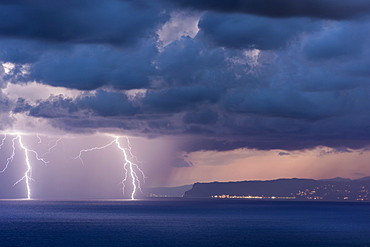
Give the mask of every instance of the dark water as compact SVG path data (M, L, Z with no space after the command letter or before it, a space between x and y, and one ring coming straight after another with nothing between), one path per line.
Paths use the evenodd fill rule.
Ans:
M197 200L173 199L169 200L102 201L54 201L0 200L0 246L366 246L370 246L370 203L349 203L266 201L256 201L223 199Z

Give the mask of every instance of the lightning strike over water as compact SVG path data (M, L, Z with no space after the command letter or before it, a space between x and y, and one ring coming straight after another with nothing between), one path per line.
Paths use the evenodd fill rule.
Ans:
M125 177L122 181L123 189L124 192L125 187L125 183L127 180L127 176L129 170L132 181L133 189L132 195L131 193L131 198L133 201L137 186L136 185L135 181L139 181L137 176L133 169L133 164L130 160L125 149L122 147L121 146L119 142L119 137L117 136L115 140L116 143L118 148L121 150L124 156L125 162L124 166L125 172ZM129 168L127 170L127 166L128 164ZM139 185L139 182L138 183Z
M10 134L15 136L12 140L12 153L7 159L7 161L4 168L0 171L0 173L4 173L7 169L9 165L13 160L15 156L16 152L15 153L16 150L15 141L18 140L19 145L24 152L26 165L27 168L23 176L17 181L13 184L13 186L17 185L19 183L24 180L25 180L27 193L27 199L31 199L31 194L30 181L33 180L32 177L32 168L29 157L29 152L31 152L35 154L35 158L39 161L43 162L45 164L49 163L42 158L40 158L37 152L33 150L26 148L22 140L22 138L21 134L17 133L15 134ZM7 138L7 135L5 134L0 145L0 149L3 146Z
M25 155L25 159L27 167L27 169L23 177L14 184L15 185L17 184L24 179L25 179L27 190L27 199L31 199L31 194L30 185L29 183L32 178L31 177L32 168L30 164L28 153L29 150L25 147L22 141L21 135L18 134L18 137L19 143L21 147L24 151Z
M145 183L145 174L136 163L141 163L133 153L130 143L129 138L125 137L127 143L125 147L120 144L120 136L113 136L114 140L105 145L80 150L78 155L72 159L79 159L84 166L84 160L81 158L84 153L106 149L107 148L116 145L123 155L123 163L124 177L120 183L122 186L122 191L125 195L125 188L127 183L130 183L132 187L132 191L130 197L133 201L138 190L142 192L141 187L141 182ZM0 149L4 147L7 143L8 136L12 136L11 143L11 154L6 159L5 166L1 169L0 167L0 173L5 173L9 166L13 161L16 155L20 155L17 151L18 146L23 151L25 159L26 170L23 176L12 185L15 186L24 180L27 193L27 199L31 199L31 181L35 181L32 178L32 167L30 153L33 153L36 160L47 164L43 157L51 152L51 150L55 148L62 139L63 138L54 139L48 143L48 149L41 156L34 150L27 148L22 139L22 134L18 133L5 133L3 138L1 140ZM38 144L42 144L42 140L40 136L36 135L38 139Z
M145 175L143 171L139 168L137 164L131 161L132 159L136 159L137 160L136 156L133 155L131 149L130 142L128 137L126 137L127 143L128 148L124 148L120 145L119 138L117 135L115 141L117 145L117 146L122 152L124 154L125 162L124 166L125 172L125 177L122 181L123 188L123 192L125 187L125 183L127 180L127 175L129 170L132 182L133 187L133 191L131 195L131 199L135 199L134 198L136 191L136 189L140 189L138 190L142 191L141 188L140 180L135 171L135 169L139 171L140 172L143 179L143 182L145 182ZM128 164L128 168L127 170L127 166Z
M111 141L111 142L103 146L80 150L79 155L73 158L75 159L79 159L84 166L84 162L82 158L82 154L87 152L91 152L97 150L101 150L109 147L115 143L120 151L123 153L124 163L123 168L125 172L124 178L121 183L123 187L122 190L124 195L125 189L125 185L129 177L130 177L133 189L131 195L131 199L134 201L137 190L141 190L141 184L140 179L136 171L140 173L144 183L145 181L145 176L144 172L140 169L138 165L131 160L138 159L132 153L130 144L128 136L126 137L127 143L127 148L122 147L119 141L120 136L115 136L115 140Z

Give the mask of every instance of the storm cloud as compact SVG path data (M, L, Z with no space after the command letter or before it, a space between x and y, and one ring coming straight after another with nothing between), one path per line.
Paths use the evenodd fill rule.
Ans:
M81 1L60 2L38 1L31 3L27 1L4 2L0 4L0 58L3 70L2 79L4 86L18 84L26 87L29 82L79 91L79 96L56 95L34 101L21 96L12 102L6 95L1 95L1 112L11 114L16 113L47 120L51 126L70 132L93 132L101 129L148 137L169 136L177 138L183 151L212 150L228 150L243 148L296 150L325 146L357 149L370 145L370 101L369 74L370 56L370 4L366 1L259 1L171 1L171 5L164 1ZM187 15L192 22L199 16L198 27L190 27L174 17ZM183 162L174 162L179 166L190 166ZM191 36L186 33L186 28L192 28Z
M357 0L349 2L344 0L305 0L301 1L289 0L284 1L268 0L250 0L246 1L240 0L232 0L228 1L218 0L178 0L172 1L168 1L177 4L178 6L202 10L208 10L220 12L247 13L249 14L267 16L276 18L289 17L295 17L299 16L320 18L325 19L349 19L362 16L367 16L370 12L370 3L365 0Z
M2 37L17 39L26 39L42 41L54 43L89 43L108 44L120 46L132 45L140 38L149 35L161 21L162 17L159 13L161 10L154 1L128 1L110 0L106 1L90 0L83 0L75 1L71 0L63 1L55 1L39 0L30 2L26 0L19 0L15 1L3 1L0 5L0 32Z
M206 13L199 22L199 27L204 36L219 46L223 46L232 48L243 49L254 48L263 50L278 49L283 48L295 37L304 32L313 31L318 24L303 18L291 18L273 19L264 17L242 14L230 14Z

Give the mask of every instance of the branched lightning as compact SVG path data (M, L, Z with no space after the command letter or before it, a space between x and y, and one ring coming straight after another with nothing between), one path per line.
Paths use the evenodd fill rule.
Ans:
M22 138L20 134L17 134L17 136L19 143L20 147L24 150L27 169L22 178L21 178L16 182L15 182L13 186L17 185L20 182L24 180L25 180L26 184L27 192L27 198L30 199L31 199L31 193L30 184L30 180L34 180L32 178L32 167L29 160L29 156L28 153L31 152L35 154L35 158L39 161L41 161L45 164L49 163L42 158L40 158L37 152L33 150L29 149L25 147L22 141Z
M82 158L82 154L86 152L89 152L97 150L101 150L106 148L112 145L115 141L112 141L112 142L103 146L99 147L92 147L94 148L80 150L79 155L75 157L72 158L75 159L79 159L84 166L84 162Z
M54 146L53 144L45 153L40 156L41 157L45 156L45 155L50 153L52 149L56 147L58 145L59 141L61 141L62 138L58 138L58 139L49 142L48 146L50 146L52 142L54 142Z
M79 159L84 166L84 162L82 158L83 154L89 152L105 149L113 145L116 145L123 155L123 161L124 177L120 184L122 184L122 190L125 194L125 185L127 182L131 182L132 188L131 199L134 200L138 189L141 191L141 181L145 182L145 174L135 162L140 162L134 154L133 156L131 145L128 137L126 137L127 147L123 147L120 142L120 136L114 136L114 140L105 145L80 150L78 155L72 159ZM17 186L21 181L25 181L27 193L27 198L31 200L31 189L30 182L33 181L32 176L32 167L29 154L33 153L36 160L40 161L45 164L49 163L42 158L58 145L62 138L60 138L50 141L48 145L48 150L40 156L36 151L28 148L24 145L21 133L8 133L8 135L14 136L11 140L11 152L10 156L6 158L6 163L0 173L4 173L15 158L17 146L19 146L24 151L26 170L21 178L15 182L13 186ZM7 134L4 134L4 136L1 140L0 149L4 146L7 141ZM38 144L42 143L42 139L37 134ZM18 144L16 146L17 140Z
M32 176L31 171L32 173L32 168L30 164L28 153L29 150L25 147L22 141L21 137L22 136L18 134L17 136L18 136L19 143L21 147L24 151L25 155L25 159L27 167L27 169L23 177L16 182L13 186L14 186L20 182L21 181L25 179L26 183L27 193L27 198L30 199L31 199L31 193L29 181L33 178L30 177Z
M9 165L13 160L15 156L15 141L18 137L17 135L16 137L12 139L12 152L11 157L10 155L7 159L7 161L4 168L2 168L4 169L0 171L0 173L2 173L6 171ZM6 134L4 138L7 139L6 138ZM5 141L4 139L2 140Z
M12 151L11 155L7 158L7 161L4 168L0 172L1 173L5 172L9 165L13 160L15 156L15 152L16 148L15 145L15 141L18 140L20 147L24 150L26 166L27 168L24 174L19 180L15 182L13 186L17 185L21 181L25 180L27 192L27 199L31 199L30 179L31 181L32 179L32 167L30 163L29 156L29 152L35 153L34 154L36 159L46 164L49 163L42 158L40 158L37 152L33 150L26 148L22 140L22 138L21 134L17 133L16 133L14 138L12 138ZM6 133L0 145L0 149L3 146L7 136L6 137Z
M132 159L138 159L132 153L130 143L128 137L126 137L127 143L128 148L123 148L120 144L119 140L119 136L116 136L115 142L116 142L118 148L122 151L125 161L124 168L125 172L125 176L121 183L122 183L123 189L123 193L125 188L125 183L127 180L128 176L128 172L130 172L131 179L133 187L133 190L131 195L131 199L134 199L134 196L136 192L136 189L138 189L142 192L141 187L140 180L135 171L135 169L139 171L141 173L144 183L145 181L145 176L144 172L140 169L136 163L132 162Z
M137 158L132 153L130 143L128 137L126 137L127 141L127 148L122 147L119 141L120 136L115 136L115 139L109 143L103 146L95 147L87 149L80 150L79 155L73 158L75 159L79 159L84 166L84 162L82 158L83 153L89 152L97 150L101 150L107 148L115 143L116 143L117 146L119 150L121 150L123 154L124 162L123 168L125 172L124 178L121 183L123 187L122 189L124 194L125 190L125 184L127 181L129 176L130 176L133 189L133 190L131 194L131 199L133 200L135 199L135 195L138 188L141 192L141 183L139 177L136 172L136 170L140 172L142 179L143 177L143 182L145 182L145 176L144 172L140 169L138 165L131 160L135 159L137 160Z

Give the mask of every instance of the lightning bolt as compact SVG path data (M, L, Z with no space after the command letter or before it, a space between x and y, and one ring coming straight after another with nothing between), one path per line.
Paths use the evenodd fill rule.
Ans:
M4 136L0 145L0 150L4 144L5 140L7 139L7 135L5 133Z
M80 150L79 155L75 157L72 158L75 159L79 159L83 165L85 165L83 160L82 158L82 154L88 152L94 151L97 150L101 150L106 148L112 145L115 141L112 141L112 142L103 146L99 147L92 147L94 148Z
M0 172L1 173L5 172L7 169L9 165L13 160L15 156L15 140L19 137L16 137L12 139L12 152L11 157L10 155L7 159L7 161L4 168ZM2 145L3 147L4 143L5 139L6 141L6 133L5 136L3 139L1 147Z
M49 142L48 146L50 146L52 142L54 142L54 146L53 144L45 153L40 156L41 157L45 156L45 155L50 153L52 149L56 147L58 144L60 140L61 142L62 138L58 138L58 139Z
M31 196L30 181L34 179L32 179L32 168L29 157L29 152L31 152L35 154L35 158L39 161L43 162L45 164L49 163L42 158L40 158L37 152L33 150L26 148L24 144L23 143L21 134L17 133L16 133L14 138L12 140L12 153L7 159L7 161L5 167L0 172L1 173L5 172L9 165L13 160L15 156L15 152L16 148L15 145L15 141L18 140L19 144L25 155L26 169L25 173L24 174L19 180L15 182L13 186L17 185L19 183L24 180L25 180L27 193L27 199L31 199ZM5 136L2 140L2 143L0 144L0 148L3 146L6 139L6 133Z
M48 144L44 144L43 141L39 135L37 133L36 137L37 137L39 141L38 140L38 144L41 144L47 147L48 147L47 151L45 152L41 155L38 157L43 157L51 152L51 150L58 146L59 143L62 139L62 137L53 139L48 142Z
M35 136L38 138L39 142L38 141L39 144L42 143L42 140L38 134Z
M87 152L91 152L97 150L101 150L109 147L116 143L119 150L123 152L124 163L123 168L125 172L124 179L121 181L123 194L125 193L125 185L129 177L131 178L131 182L133 189L131 195L131 199L134 201L137 190L141 190L141 183L136 171L140 172L142 178L145 183L145 176L144 172L140 169L138 165L131 160L138 159L132 153L130 143L128 137L126 137L127 143L127 148L122 147L119 141L120 136L115 136L115 139L109 143L103 146L95 147L87 149L80 150L79 155L73 158L75 159L79 159L84 166L84 162L82 158L82 155Z
M130 173L133 190L131 196L132 200L136 199L134 197L138 188L142 192L141 187L140 180L135 171L135 169L139 171L141 174L144 181L145 183L145 175L143 171L139 168L137 164L132 162L131 160L135 158L137 160L136 156L133 155L131 149L130 143L128 137L126 137L127 143L128 148L123 148L120 144L119 140L119 136L116 136L115 141L117 145L118 148L122 151L125 161L124 168L125 172L125 176L121 183L122 183L123 189L123 193L125 189L125 182L127 181L128 177L128 172Z
M83 154L89 152L105 149L113 145L116 145L123 155L123 161L124 177L122 181L121 180L123 194L125 194L125 187L126 183L131 182L132 187L131 198L133 201L138 190L141 190L141 179L145 184L145 174L134 161L141 163L132 152L129 138L126 136L127 147L122 146L120 142L120 136L113 136L114 140L105 145L80 150L78 155L73 159L79 159L84 166L84 162L82 158ZM31 199L31 189L30 182L33 181L32 176L32 167L30 159L30 153L32 153L36 160L45 164L49 163L42 158L47 154L50 153L52 149L56 147L62 138L50 141L48 145L49 147L47 151L40 156L36 151L26 147L23 141L21 133L11 133L9 134L4 134L0 144L0 150L5 145L8 135L12 135L15 136L11 139L12 145L12 151L10 156L6 159L6 163L4 167L0 172L0 173L4 173L12 162L16 154L17 147L16 142L18 141L19 146L23 151L25 158L26 171L25 171L23 176L12 185L15 186L21 182L24 181L26 185L27 195L27 199ZM39 142L37 143L42 143L42 139L37 135Z
M25 158L27 169L23 177L15 183L14 183L13 187L21 181L25 179L26 183L27 193L27 199L31 199L31 194L30 185L29 183L32 178L31 177L32 168L30 164L28 153L28 150L24 145L22 141L21 135L18 134L17 136L18 136L19 143L22 149L23 149L25 154Z

